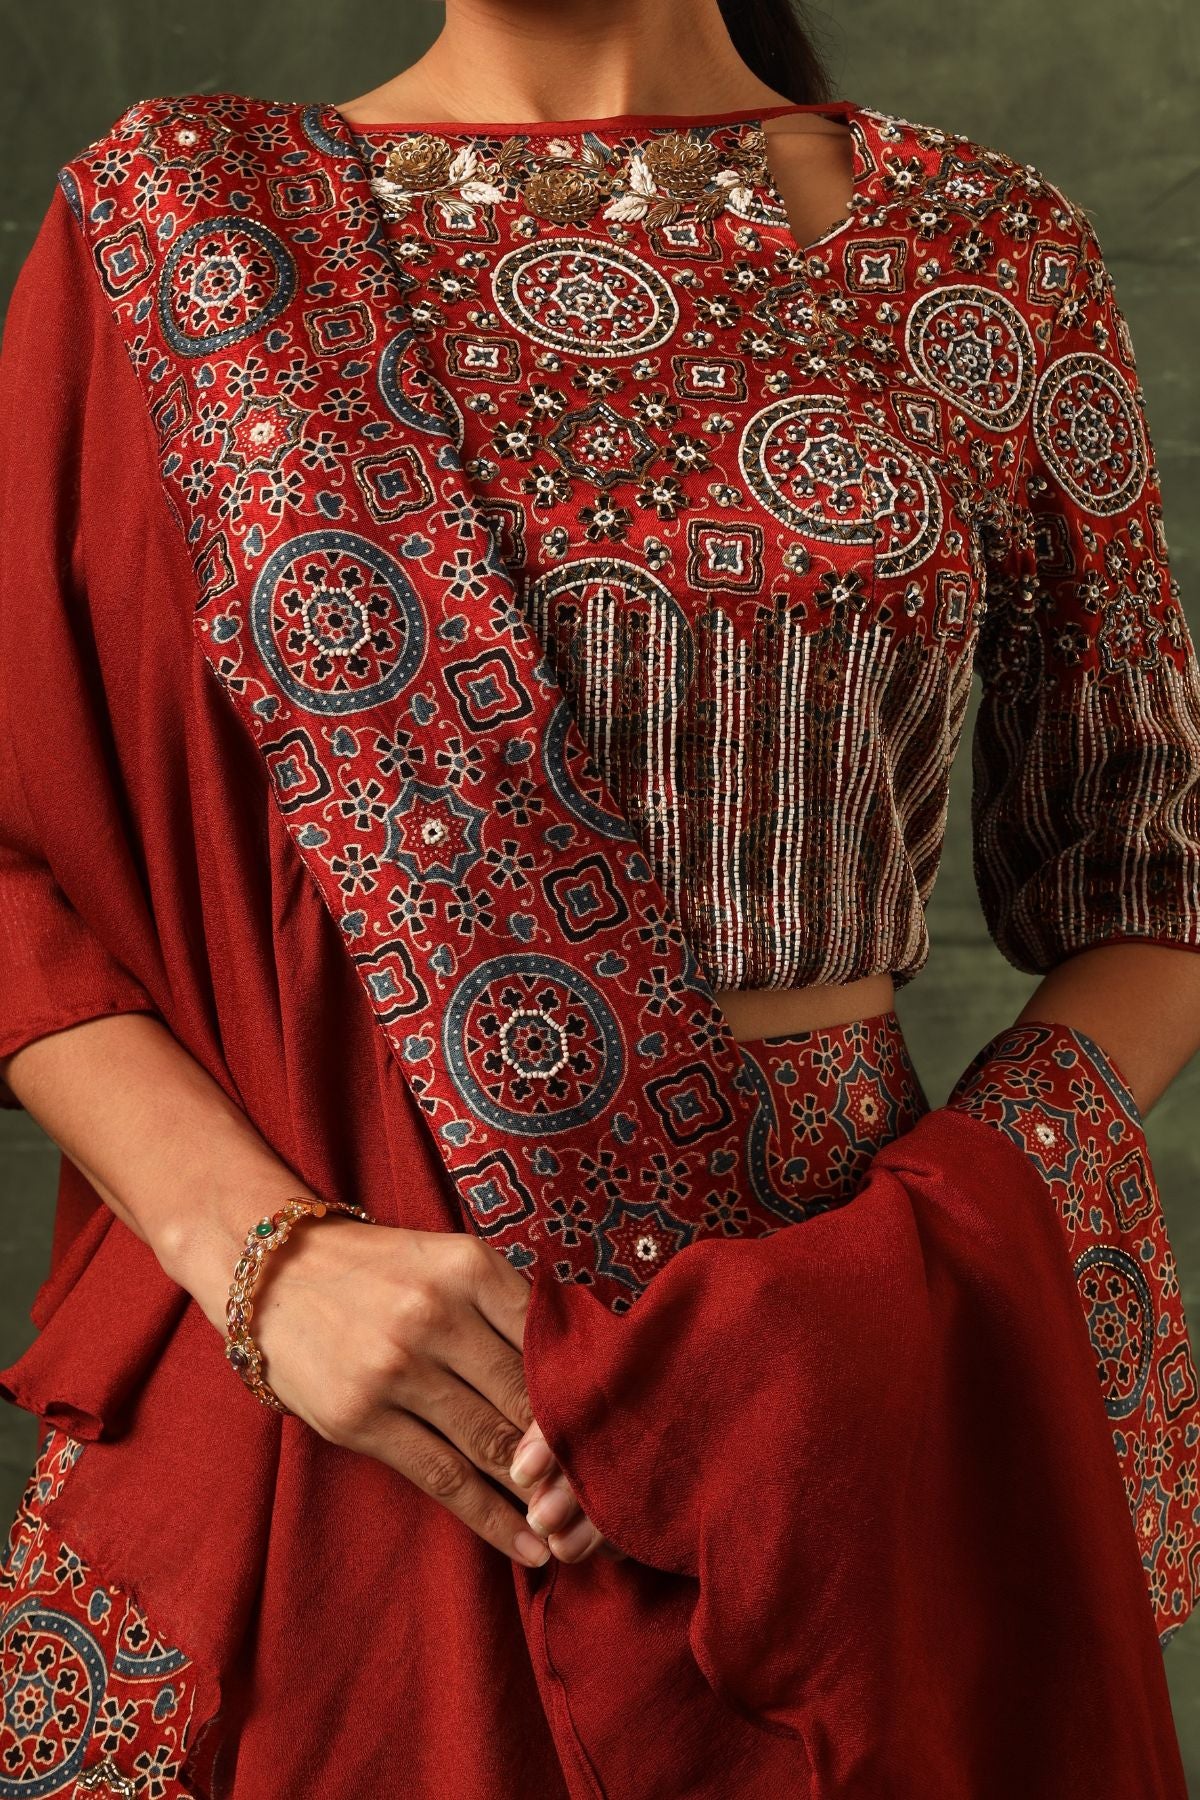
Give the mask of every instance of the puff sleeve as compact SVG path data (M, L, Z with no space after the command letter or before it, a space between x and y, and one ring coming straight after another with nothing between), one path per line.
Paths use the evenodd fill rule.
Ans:
M82 449L89 413L105 405L105 383L95 354L101 328L95 278L66 200L58 188L18 276L6 314L0 358L0 1060L40 1037L102 1014L157 1010L148 990L123 963L112 931L99 932L96 920L112 917L109 822L121 798L102 789L112 762L105 739L104 702L88 605L88 549L103 522L88 519ZM31 807L22 770L51 757L63 811L49 832ZM69 841L80 848L68 873L55 845ZM18 1098L0 1079L0 1108L20 1109ZM90 850L94 880L85 885L79 866Z
M1079 209L1065 203L1079 230L1059 308L1045 343L1010 507L989 547L986 605L975 658L983 687L972 740L972 833L975 882L991 937L1008 961L1022 971L1041 974L1084 948L1125 939L1200 949L1200 670L1176 583L1170 574L1159 483L1131 341L1094 230Z

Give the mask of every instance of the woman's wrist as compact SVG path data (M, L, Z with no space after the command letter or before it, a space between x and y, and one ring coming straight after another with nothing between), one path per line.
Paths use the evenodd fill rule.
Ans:
M152 1247L165 1272L191 1295L208 1320L223 1336L226 1331L226 1307L235 1268L245 1247L246 1234L259 1219L276 1211L286 1199L311 1193L321 1199L279 1159L269 1156L240 1162L234 1172L224 1171L203 1196L197 1196L191 1205L180 1205L165 1219Z

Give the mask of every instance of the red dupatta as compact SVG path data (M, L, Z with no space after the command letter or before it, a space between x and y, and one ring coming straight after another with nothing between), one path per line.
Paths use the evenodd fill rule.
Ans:
M145 395L169 495L197 570L196 638L265 760L275 796L432 1134L468 1224L532 1274L525 1356L536 1413L592 1516L631 1560L515 1573L541 1688L573 1791L583 1794L1007 1794L1184 1793L1152 1614L1074 1282L1044 1182L1014 1144L981 1120L944 1107L879 1154L852 1204L825 1212L820 1195L771 1187L755 1154L760 1098L639 847L608 797L535 640L457 458L454 400L422 369L399 282L378 233L365 171L336 112L220 98L146 102L61 175ZM143 1598L210 1674L214 1704L245 1605L214 1590L253 1562L244 1516L272 1471L272 1426L212 1360L188 1414L141 1421L160 1470L194 1468L198 1435L233 1428L240 1479L215 1496L181 1484L178 1540L194 1553L142 1580ZM115 1338L142 1349L177 1326L182 1299L144 1248L103 1222L60 1274L64 1294L101 1240L111 1252ZM61 1509L119 1578L135 1549L116 1493L72 1479ZM62 1339L24 1360L23 1401L70 1391L82 1434L121 1358L64 1373ZM289 380L300 348L314 388Z

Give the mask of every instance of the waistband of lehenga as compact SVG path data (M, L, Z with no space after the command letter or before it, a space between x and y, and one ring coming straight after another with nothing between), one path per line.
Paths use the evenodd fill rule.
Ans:
M755 1089L759 1103L757 1120L748 1143L748 1174L753 1186L803 1202L805 1214L825 1211L850 1199L861 1184L873 1157L883 1146L913 1127L930 1107L894 1007L885 1011L842 1023L736 1041L742 1054L742 1078Z
M735 1040L748 1048L757 1045L793 1045L802 1046L824 1036L833 1044L855 1045L861 1042L863 1032L881 1031L891 1037L903 1040L904 1034L898 1014L894 1007L877 1013L845 1022L804 1028L790 1032L757 1036Z

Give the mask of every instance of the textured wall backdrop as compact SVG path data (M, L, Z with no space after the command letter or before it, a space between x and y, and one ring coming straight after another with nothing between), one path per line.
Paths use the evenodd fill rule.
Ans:
M1195 317L1198 207L1195 99L1200 68L1200 12L1183 0L1144 0L1135 8L1104 0L1011 0L1003 9L968 0L832 0L820 18L839 94L919 121L959 130L1035 165L1091 213L1132 329L1163 481L1168 531L1193 633L1200 642L1200 602L1194 577L1200 545L1196 486L1198 377L1186 320ZM2 0L5 207L0 272L4 296L49 202L56 168L109 126L130 101L153 94L221 90L344 101L378 85L421 53L442 16L434 0L343 0L334 7L280 0L211 0L201 17L137 0L59 0L40 10ZM936 1106L973 1050L1017 1013L1036 982L1005 965L986 937L972 881L967 819L970 785L967 738L957 764L944 862L930 909L931 957L921 976L898 996L897 1008L930 1097ZM32 1336L27 1307L47 1261L57 1151L26 1114L0 1114L0 1365L19 1353ZM1200 1063L1198 1057L1150 1113L1147 1132L1179 1261L1194 1344L1200 1352ZM1193 1618L1166 1651L1174 1704L1195 1794L1200 1797L1200 1620ZM0 1534L5 1530L33 1455L32 1420L4 1406L0 1418ZM580 107L564 92L559 115L577 117Z

